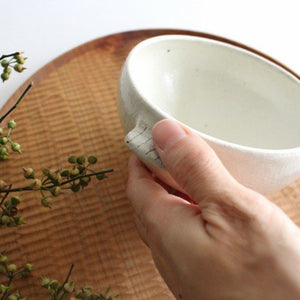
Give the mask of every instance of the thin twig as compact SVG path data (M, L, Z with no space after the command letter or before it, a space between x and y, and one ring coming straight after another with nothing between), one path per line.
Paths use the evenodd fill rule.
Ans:
M8 282L6 286L9 287L10 287L10 285L12 282L14 278L14 277L15 276L11 275L7 277L9 278ZM8 290L6 290L3 295L2 294L1 300L4 300L6 295L7 295Z
M0 206L2 209L2 204L3 204L6 198L9 194L11 192L11 188L12 184L10 184L8 190L7 190L5 195L4 196L1 201Z
M76 180L87 177L90 177L102 174L110 173L114 171L113 169L108 169L110 170L106 170L88 174L78 176L65 181L60 184L55 185L55 184L46 187L42 187L41 190L48 190L56 186L61 186ZM29 186L26 187L22 187L13 189L4 190L0 190L0 193L14 192L25 191L37 190Z
M93 173L82 175L80 175L71 179L68 180L61 183L60 186L63 185L64 185L71 182L76 180L79 179L86 177L90 177L102 174L110 173L114 171L113 169L108 169L110 170L101 171ZM46 188L51 188L58 185L53 185Z
M0 59L1 60L8 57L14 56L20 54L20 52L15 52L15 53L4 55L1 56Z
M32 87L33 83L30 83L26 88L16 103L11 107L7 113L6 113L1 117L0 118L0 122L1 124L3 120L16 108L21 101L22 99L31 87Z
M66 278L64 282L57 292L57 297L59 294L63 289L65 285L68 281L71 275L72 271L74 267L74 264L72 264L70 268Z

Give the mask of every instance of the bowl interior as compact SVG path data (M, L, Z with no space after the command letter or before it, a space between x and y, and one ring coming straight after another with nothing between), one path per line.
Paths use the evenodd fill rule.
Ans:
M164 36L166 37L154 38L142 43L133 50L128 61L128 69L132 80L139 92L144 98L178 120L199 131L214 137L241 145L266 149L284 149L300 147L300 84L299 79L275 64L255 54L240 48L220 42L198 37L176 36Z

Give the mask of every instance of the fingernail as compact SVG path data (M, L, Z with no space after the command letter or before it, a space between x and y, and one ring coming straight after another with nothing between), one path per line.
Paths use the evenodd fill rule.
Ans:
M165 150L181 139L186 136L186 133L180 125L176 122L175 121L166 119L161 121L156 124L155 125L152 131L152 134L154 142L161 150Z

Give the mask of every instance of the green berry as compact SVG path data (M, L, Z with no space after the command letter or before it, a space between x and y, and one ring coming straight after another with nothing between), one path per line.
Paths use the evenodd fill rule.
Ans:
M11 145L11 149L15 152L17 152L22 153L21 148L21 146L17 143L12 143Z
M10 264L7 266L8 270L8 271L13 272L15 272L17 270L17 266L14 264Z
M6 215L3 215L1 218L1 220L2 224L7 225L10 223L10 217Z
M86 299L86 295L83 291L82 293L82 290L77 290L75 293L76 299L75 297L76 300L79 299Z
M53 203L53 199L51 197L47 196L46 196L42 198L41 201L42 206L49 208L51 208L51 207Z
M1 66L5 68L8 67L9 63L8 60L2 60L1 62Z
M8 291L10 287L8 286L6 286L2 284L0 284L0 288L1 294L3 294L7 291Z
M7 155L7 148L4 146L0 146L0 155Z
M78 192L80 190L80 186L82 185L79 184L74 184L71 186L71 190L74 192Z
M60 185L61 184L63 180L62 181L62 177L60 173L57 174L56 184Z
M77 159L77 163L81 165L85 163L85 157L83 156L79 156Z
M57 179L57 173L53 170L49 170L48 175L47 175L50 180L55 182Z
M24 174L23 174L26 179L34 179L35 175L34 177L34 170L31 168L23 168L23 170Z
M59 196L60 192L61 192L61 188L58 186L56 186L50 189L51 194L55 197Z
M101 180L105 178L105 174L97 174L96 177L98 180Z
M57 290L59 287L59 282L56 280L51 280L50 283L50 288L53 290Z
M3 255L1 256L0 257L0 263L6 263L8 261L8 257L4 255Z
M25 224L25 221L23 217L21 216L15 216L13 217L16 224L19 225Z
M69 170L65 169L61 171L60 174L62 177L68 177L69 175Z
M38 190L42 187L42 183L40 179L34 179L30 186L35 190Z
M68 293L72 293L74 290L74 284L72 283L65 283L64 288L64 290Z
M88 158L88 162L91 164L93 164L97 163L97 158L94 156L89 156Z
M22 64L22 66L25 62L25 61L24 57L20 56L19 57L18 59L17 57L17 63Z
M10 205L15 206L17 206L21 201L21 199L17 196L12 196L10 199Z
M14 65L14 70L20 73L25 69L23 66L23 64L18 63Z
M17 124L16 123L14 120L10 120L12 121L9 121L7 125L9 129L15 129Z
M33 269L33 265L28 263L25 265L25 269L29 272L31 272Z
M9 74L7 72L3 72L2 74L1 72L1 77L3 82L9 79Z
M20 58L21 56L22 58L22 54L20 53L18 53L14 55L14 57L16 60Z
M76 163L77 159L78 158L74 155L73 155L68 158L68 162L72 164L75 163Z
M11 74L12 70L11 68L7 67L4 69L4 73L7 73L9 76Z
M0 161L4 161L9 159L9 155L8 154L6 155L0 155Z
M43 276L41 279L41 286L47 288L48 288L51 281L48 277Z
M83 187L87 186L88 184L91 180L91 178L89 177L82 177L84 178L80 178L80 185Z
M73 168L70 173L70 176L73 178L79 175L80 172L78 168Z
M2 137L0 137L0 144L4 145L8 142L8 138L4 136Z
M5 181L4 180L0 180L0 189L2 189L6 187L7 185Z
M6 299L11 300L19 300L19 297L16 295L12 294Z

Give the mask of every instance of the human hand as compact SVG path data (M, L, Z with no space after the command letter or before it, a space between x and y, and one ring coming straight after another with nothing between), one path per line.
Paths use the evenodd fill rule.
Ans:
M265 299L300 299L300 230L283 211L263 196L241 185L229 174L213 151L198 135L170 120L163 120L153 128L153 137L157 151L167 170L186 193L168 193L168 187L156 181L146 167L134 155L130 160L127 194L133 206L137 227L141 237L151 250L156 266L172 292L179 299L199 299L204 300L219 299Z

